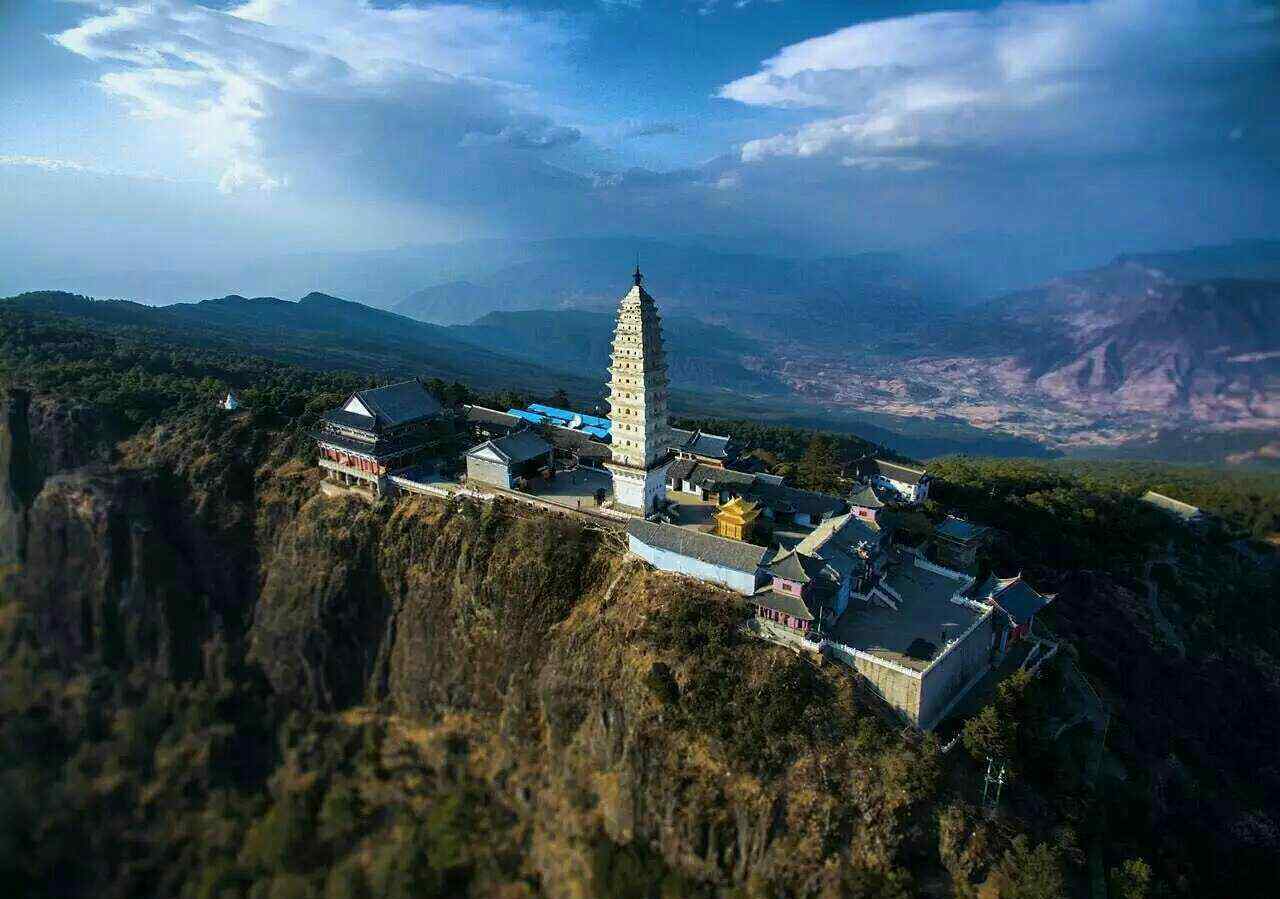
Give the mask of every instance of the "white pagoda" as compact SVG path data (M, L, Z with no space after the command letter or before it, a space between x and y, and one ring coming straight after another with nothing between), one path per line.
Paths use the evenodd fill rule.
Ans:
M668 378L662 342L661 325L654 300L642 286L643 277L637 265L633 286L620 302L611 355L610 380L611 461L605 464L612 476L615 508L647 517L665 497L666 472L672 460L671 435L668 419Z

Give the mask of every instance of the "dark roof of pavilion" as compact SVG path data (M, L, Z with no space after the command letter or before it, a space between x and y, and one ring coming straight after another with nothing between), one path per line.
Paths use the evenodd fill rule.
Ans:
M826 566L823 560L798 552L793 549L778 556L767 566L770 573L777 577L797 583L804 584L817 578Z
M414 379L380 387L356 391L338 408L324 413L324 420L343 426L370 431L375 431L437 416L443 411L443 407L420 382ZM355 398L373 414L368 416L346 411L344 407L349 404Z
M977 594L979 600L990 602L1002 609L1017 626L1029 622L1035 614L1046 606L1054 599L1053 595L1042 594L1025 582L1020 575L1010 578L1002 579L992 575L980 587Z
M672 442L672 448L704 457L723 461L729 458L732 450L731 443L731 437L709 434L699 430L692 431L676 428L671 428Z
M850 495L848 500L851 505L873 509L883 508L885 504L880 498L871 484L862 484L854 488Z
M505 412L475 405L466 405L465 410L465 417L469 423L501 427L513 430L526 424L522 420Z
M938 535L962 542L979 539L991 530L986 526L976 525L965 520L953 516L949 516L936 527L935 531Z

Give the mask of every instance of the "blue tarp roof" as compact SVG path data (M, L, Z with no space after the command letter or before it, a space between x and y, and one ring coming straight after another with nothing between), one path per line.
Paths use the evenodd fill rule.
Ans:
M575 418L581 422L580 429L600 437L607 436L610 431L611 425L610 421L606 418L581 413L537 403L529 404L528 410L511 410L509 414L518 414L528 420L540 422L549 419L555 423L569 426ZM538 417L530 419L530 415Z
M550 418L564 420L566 421L572 419L576 413L568 410L548 406L541 404L534 403L529 405L529 410L546 416Z
M595 427L593 426L585 425L579 430L599 439L603 439L609 436L610 432L608 428Z
M546 417L540 414L525 410L512 408L507 410L507 414L521 419L527 421L540 424L546 421Z

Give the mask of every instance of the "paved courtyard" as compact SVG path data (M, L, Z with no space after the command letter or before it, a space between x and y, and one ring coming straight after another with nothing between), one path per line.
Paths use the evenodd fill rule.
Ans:
M866 603L854 598L833 629L833 638L842 643L917 670L924 670L943 645L943 634L950 638L958 637L977 620L979 613L965 606L949 602L958 585L956 581L915 566L904 560L895 565L886 582L903 598L896 611L875 602Z
M580 467L571 471L557 472L556 477L550 481L539 479L530 483L527 492L543 500L572 509L593 510L599 508L596 498L596 491L604 489L606 501L613 494L609 472Z
M714 516L717 509L716 503L711 500L700 500L696 495L679 492L669 491L666 497L676 503L675 509L677 517L675 523L681 526L701 531L708 532L712 531L715 525Z

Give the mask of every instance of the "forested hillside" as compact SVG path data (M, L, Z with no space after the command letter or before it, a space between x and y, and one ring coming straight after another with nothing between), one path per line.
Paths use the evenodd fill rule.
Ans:
M936 463L935 520L945 506L1002 531L983 567L1004 574L1017 570L1057 598L1044 617L1110 713L1104 747L1060 717L1074 668L1054 665L1032 682L1013 680L949 753L892 725L843 672L746 639L733 626L741 611L721 593L646 571L605 532L504 506L415 500L375 505L320 498L305 434L321 411L368 375L294 368L220 347L191 351L140 325L95 329L78 320L1 312L0 380L6 390L0 440L0 796L0 878L23 895L242 897L461 896L807 897L984 896L1149 896L1263 895L1280 871L1277 572L1236 553L1233 540L1272 529L1280 506L1273 483L1200 470L955 458ZM867 451L864 442L741 421L702 422L763 449L765 463L805 478ZM1136 501L1148 486L1184 489L1226 523L1201 538ZM978 810L986 752L1001 752L1013 773L994 815ZM229 386L239 389L246 411L228 416L211 405ZM446 401L472 397L464 384L433 383Z

